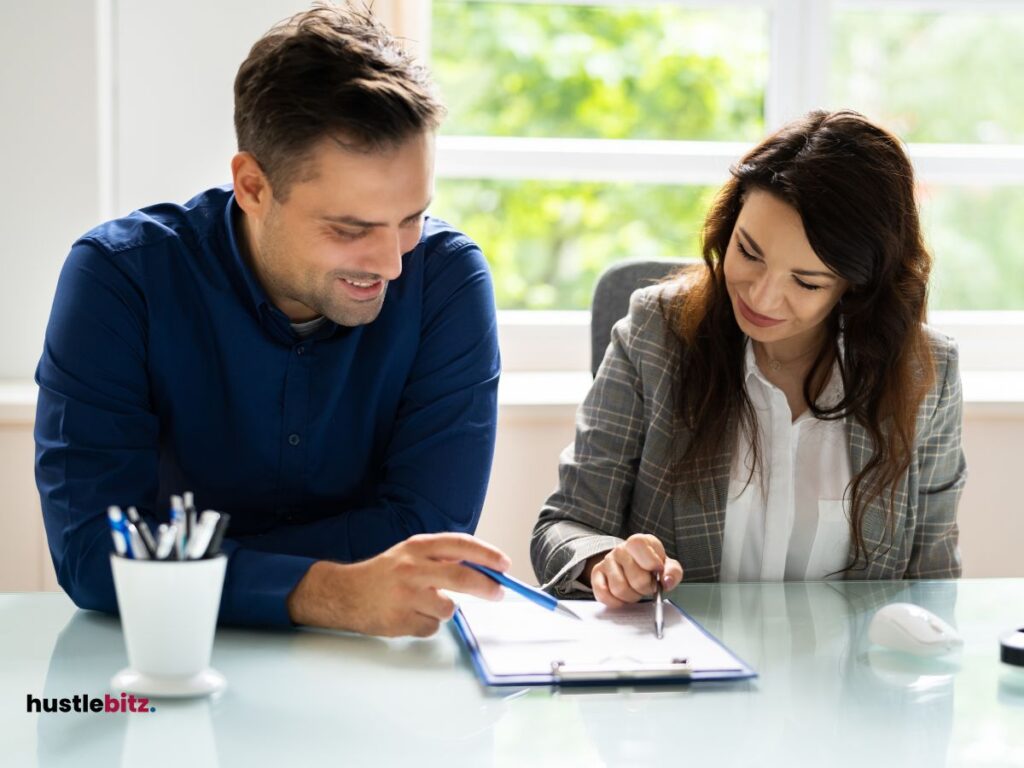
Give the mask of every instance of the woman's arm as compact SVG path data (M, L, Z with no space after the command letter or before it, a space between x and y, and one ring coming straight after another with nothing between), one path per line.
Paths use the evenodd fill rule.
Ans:
M938 367L941 383L937 405L928 422L917 450L920 481L919 485L918 518L914 533L914 543L905 578L955 578L961 576L961 564L958 543L957 508L966 478L966 465L962 445L962 421L963 401L958 362L958 350L954 341L950 339L937 346L945 352L944 361L940 358Z
M632 295L629 315L614 325L609 346L591 389L577 412L575 441L560 456L558 488L546 501L535 526L531 543L531 557L535 572L543 585L561 594L572 592L570 584L580 575L588 558L612 549L626 538L626 524L647 427L641 375L638 359L648 325L661 322L657 295L649 291L638 291Z

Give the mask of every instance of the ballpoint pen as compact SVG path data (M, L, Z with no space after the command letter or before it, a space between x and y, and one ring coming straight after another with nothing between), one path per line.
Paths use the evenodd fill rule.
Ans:
M208 548L220 517L218 512L210 510L205 510L193 528L193 532L190 538L187 553L187 559L202 559Z
M132 522L128 521L124 525L128 533L128 539L130 543L134 559L141 560L147 560L152 559L151 555L142 538L137 528Z
M462 560L462 564L481 573L543 608L577 620L581 620L579 616L552 596L541 590L531 586L508 575L479 564Z
M113 505L108 508L108 519L116 552L119 556L130 558L130 544L124 524L124 518L120 507Z
M175 559L180 560L185 559L185 554L187 545L186 520L186 515L183 498L178 495L171 495L171 514L170 519L172 523L177 523L176 534L176 539L174 549Z
M146 523L142 518L136 507L130 505L127 509L127 515L128 519L135 527L141 540L141 542L150 558L155 558L156 555L157 543Z
M230 520L230 514L222 511L216 521L212 537L202 558L212 558L220 553L222 542Z
M655 633L658 640L663 638L664 615L663 600L663 588L662 573L658 572L655 576L656 581L654 618L655 626Z

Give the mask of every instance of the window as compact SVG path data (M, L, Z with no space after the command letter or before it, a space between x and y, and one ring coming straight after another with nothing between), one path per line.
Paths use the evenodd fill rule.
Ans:
M997 0L731 0L517 2L513 0L432 0L430 19L430 62L451 111L439 143L437 214L474 235L492 262L500 309L563 310L586 309L595 277L610 262L630 256L698 256L699 229L710 196L726 177L728 166L766 132L814 107L852 107L885 124L907 141L917 169L925 230L936 264L931 303L933 321L958 317L940 310L1024 310L1024 174L1024 48L1024 6ZM1020 322L1021 317L987 312L985 323Z

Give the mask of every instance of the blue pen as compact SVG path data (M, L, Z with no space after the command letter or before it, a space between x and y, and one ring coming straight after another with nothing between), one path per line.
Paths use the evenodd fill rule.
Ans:
M462 561L462 564L479 572L534 603L546 609L574 619L581 620L579 616L552 596L541 590L531 586L510 576L482 565L467 561Z
M118 555L131 559L136 559L131 540L124 516L119 506L110 506L108 509L108 519L111 529L116 551Z

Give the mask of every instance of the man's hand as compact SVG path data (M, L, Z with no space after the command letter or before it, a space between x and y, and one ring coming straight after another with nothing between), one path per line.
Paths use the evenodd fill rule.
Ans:
M349 565L320 560L314 564L289 596L287 605L292 621L302 624L383 636L412 635L424 637L434 634L442 623L452 617L456 604L438 590L446 589L498 601L504 596L502 586L480 573L459 563L464 559L501 571L506 571L511 562L501 551L467 534L443 533L415 535L371 559Z
M682 581L683 569L679 562L666 556L664 547L658 538L649 534L635 534L610 551L596 555L588 560L583 576L588 579L597 600L610 607L618 607L635 602L655 592L655 574L661 571L665 590L673 588Z

